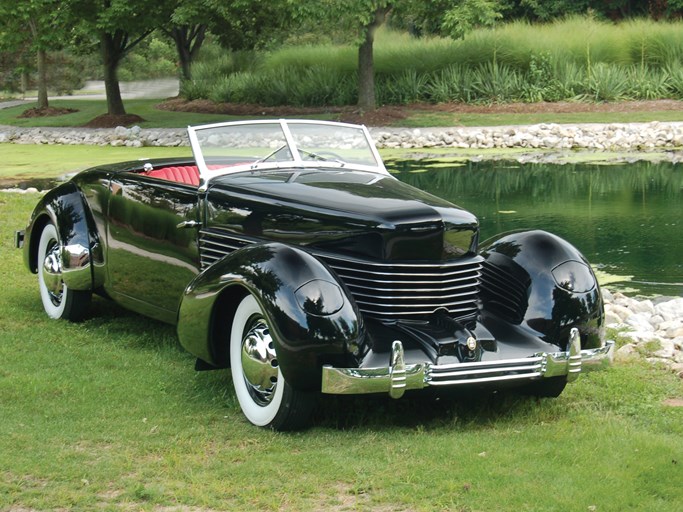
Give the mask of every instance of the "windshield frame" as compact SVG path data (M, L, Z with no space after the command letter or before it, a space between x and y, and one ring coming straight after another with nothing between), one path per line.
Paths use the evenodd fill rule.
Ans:
M309 168L322 169L326 168L338 170L342 169L366 171L383 175L390 175L386 169L368 130L364 125L314 120L270 119L266 120L257 120L226 122L194 126L188 126L188 135L200 176L200 189L206 189L213 178L242 172L252 171L290 169L302 169ZM242 126L255 126L268 124L280 127L284 139L281 147L266 157L253 161L211 169L206 161L199 135L203 130L214 130ZM364 138L367 149L375 161L376 165L366 165L353 162L347 162L336 159L322 160L309 160L302 158L301 152L316 155L298 145L292 131L298 125L343 128L357 130ZM269 161L270 156L286 148L292 158L285 160Z

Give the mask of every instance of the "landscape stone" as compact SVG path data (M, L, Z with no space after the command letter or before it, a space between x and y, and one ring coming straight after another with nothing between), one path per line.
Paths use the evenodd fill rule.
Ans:
M551 123L528 126L515 126L488 128L475 127L406 129L381 127L369 129L379 148L452 148L456 149L473 148L489 149L494 148L533 148L553 150L600 150L609 149L629 152L645 148L650 149L679 147L683 145L683 122L661 123L587 124L572 125ZM168 146L189 145L185 129L144 129L138 126L127 128L120 126L113 129L33 128L20 128L0 126L0 142L22 144L86 144L97 145L110 144L118 146L131 139L140 140L143 146ZM668 151L657 157L675 162L683 162L683 156L677 152ZM535 154L516 158L521 161L544 161L545 155ZM635 160L642 156L635 152L631 159Z

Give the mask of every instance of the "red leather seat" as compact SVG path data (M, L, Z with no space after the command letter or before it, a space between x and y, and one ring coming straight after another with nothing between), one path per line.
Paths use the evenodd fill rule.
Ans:
M197 166L173 166L153 170L145 173L148 176L191 185L195 186L199 186L199 172Z

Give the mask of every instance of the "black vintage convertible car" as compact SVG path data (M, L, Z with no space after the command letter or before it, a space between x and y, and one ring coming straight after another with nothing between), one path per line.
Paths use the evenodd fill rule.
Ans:
M603 339L603 303L592 269L576 248L555 235L539 230L508 233L480 243L477 217L457 206L400 182L387 172L365 127L329 122L282 120L224 123L188 128L194 158L129 162L87 169L43 196L25 231L17 232L17 247L23 247L26 266L37 275L42 302L49 317L80 321L86 314L94 292L144 315L176 325L181 344L197 358L197 370L231 367L234 390L245 415L252 424L283 430L305 427L318 394L386 393L397 399L407 391L477 390L483 388L520 387L539 396L556 396L585 369L609 365L613 344Z

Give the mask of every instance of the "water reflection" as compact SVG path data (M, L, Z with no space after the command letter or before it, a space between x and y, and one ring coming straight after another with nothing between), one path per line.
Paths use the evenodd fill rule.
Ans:
M386 163L399 179L444 198L477 214L480 220L483 240L498 233L516 229L537 228L548 230L569 240L580 249L593 265L618 279L610 287L646 294L683 295L683 264L681 234L683 227L683 210L680 205L683 194L683 170L677 164L641 162L630 164L601 165L591 164L524 164L495 161L460 163L450 166L439 160L391 161Z

